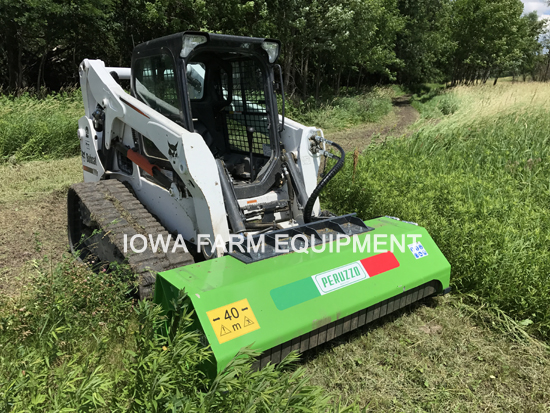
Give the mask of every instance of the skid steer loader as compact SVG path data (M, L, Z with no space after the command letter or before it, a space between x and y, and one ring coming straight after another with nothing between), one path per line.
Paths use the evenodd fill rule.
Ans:
M71 248L83 258L92 257L103 262L127 262L139 277L139 297L155 299L169 315L181 290L185 290L197 323L214 355L214 368L220 372L241 348L249 345L262 352L256 364L260 369L270 362L277 363L293 350L303 352L423 298L449 291L450 265L423 227L386 216L363 221L353 214L341 216L320 213L319 192L343 165L345 153L340 146L324 138L322 130L300 124L284 117L284 92L279 107L274 90L278 84L282 88L282 73L276 62L281 46L277 40L185 31L138 45L133 52L131 68L106 67L103 61L84 59L79 68L85 113L78 123L84 182L73 185L68 192L68 229ZM318 182L321 160L334 157L335 166ZM122 81L130 81L129 94L120 86ZM390 240L396 240L397 249L390 249Z

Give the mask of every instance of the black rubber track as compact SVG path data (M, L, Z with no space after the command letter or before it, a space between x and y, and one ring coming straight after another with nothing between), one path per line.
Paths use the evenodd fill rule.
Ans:
M68 227L69 241L72 251L80 250L82 259L89 253L97 254L100 261L110 261L127 262L139 278L139 295L141 299L152 298L156 272L160 272L194 263L192 255L179 248L175 252L171 252L176 238L172 236L167 253L162 252L160 245L156 253L152 251L149 242L147 249L143 253L137 254L130 251L129 242L133 235L142 234L148 239L151 234L155 242L159 233L165 240L170 234L130 191L122 182L115 180L105 180L97 182L75 184L70 187L68 195ZM97 228L99 234L94 237L95 245L103 243L100 248L80 243L82 236ZM124 234L127 235L128 253L124 253ZM85 226L82 217L91 217Z

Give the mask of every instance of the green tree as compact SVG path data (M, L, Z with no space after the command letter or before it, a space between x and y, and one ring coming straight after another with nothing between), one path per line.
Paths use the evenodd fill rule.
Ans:
M469 84L479 80L486 81L490 75L498 79L499 74L506 70L510 70L521 61L520 42L521 16L523 9L523 3L519 0L457 0L453 2L452 15L452 39L457 45L451 61L450 73L454 84L461 83Z
M540 40L545 28L546 20L539 20L539 17L536 11L535 11L521 17L521 21L520 30L518 34L520 37L520 49L522 56L520 66L520 70L523 76L524 80L526 80L527 75L531 75L531 78L535 81L537 76L536 69L543 58L543 45Z
M402 84L417 84L436 79L442 79L447 63L448 58L454 50L454 44L451 39L450 25L451 21L451 10L452 2L448 0L398 0L399 10L405 21L405 28L399 32L396 45L396 54L402 65L397 72L398 82Z
M105 57L112 34L107 23L111 19L112 7L111 0L83 0L77 4L69 0L23 0L15 2L8 0L0 0L0 36L2 53L7 69L7 79L3 83L11 92L26 87L41 87L44 81L45 67L49 64L55 67L54 73L58 88L68 81L74 82L77 77L77 68L82 58L95 51Z

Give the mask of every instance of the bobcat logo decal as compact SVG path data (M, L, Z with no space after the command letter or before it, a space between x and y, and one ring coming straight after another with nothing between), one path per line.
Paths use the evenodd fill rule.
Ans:
M168 153L170 157L177 157L178 155L177 149L178 147L178 143L180 142L176 142L176 144L171 144L168 142L169 149Z

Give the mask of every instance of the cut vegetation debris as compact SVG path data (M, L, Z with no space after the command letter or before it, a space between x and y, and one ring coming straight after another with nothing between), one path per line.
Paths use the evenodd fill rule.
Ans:
M9 163L0 165L0 227L0 295L18 295L22 285L26 283L28 275L34 271L33 261L42 259L46 255L56 263L67 250L66 217L66 195L69 184L82 179L82 169L80 157L50 161L36 161L13 165Z
M360 407L366 407L366 411L427 412L455 411L464 412L544 412L550 410L550 359L545 346L533 341L515 342L492 330L496 326L504 330L507 326L485 311L475 310L454 298L437 298L372 326L367 332L356 333L345 340L345 344L337 343L317 353L308 355L306 370L313 375L312 383L327 389L345 404L355 403ZM508 334L516 334L519 327L509 326Z

